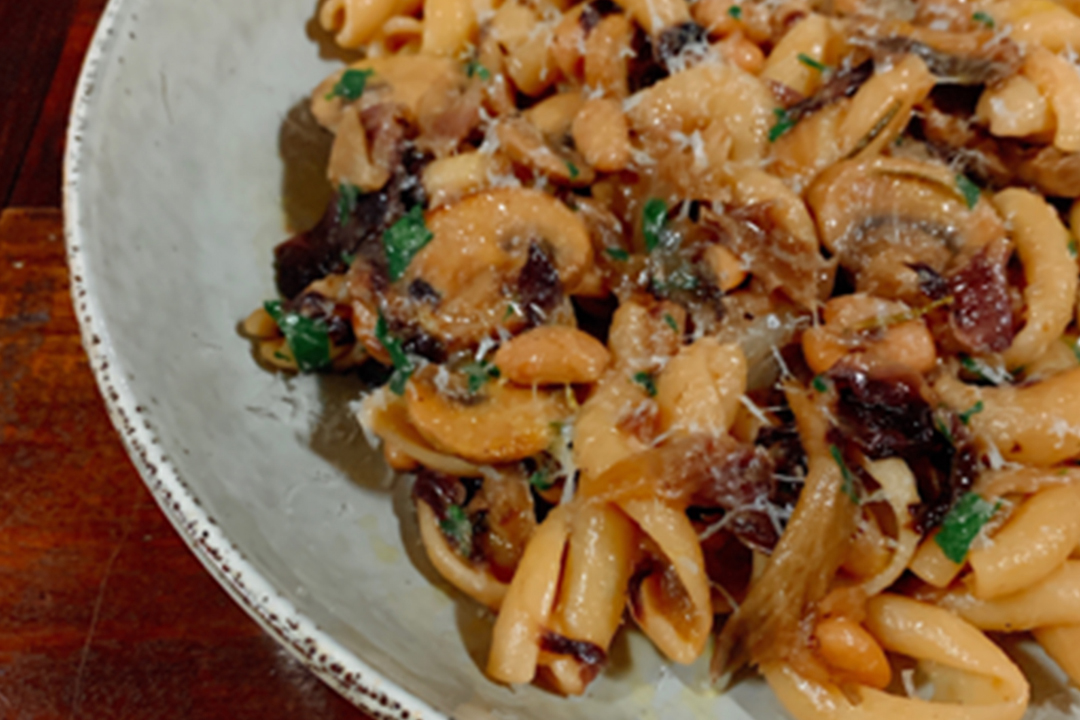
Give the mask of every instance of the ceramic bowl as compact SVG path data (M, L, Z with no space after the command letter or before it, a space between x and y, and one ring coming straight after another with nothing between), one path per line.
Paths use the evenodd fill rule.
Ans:
M252 309L274 294L271 247L285 237L286 210L301 224L305 194L326 195L317 148L306 144L301 107L310 89L338 64L318 41L312 0L112 0L100 26L79 85L70 127L65 169L65 207L73 292L87 350L114 423L157 501L211 574L272 635L340 693L378 718L568 720L724 718L730 720L785 717L771 693L759 680L744 680L722 696L707 686L705 660L691 667L667 666L635 631L621 632L607 670L582 699L566 700L530 687L512 689L493 684L481 673L492 618L437 579L418 542L406 478L395 479L367 444L348 410L362 386L346 377L284 377L259 368L236 325Z

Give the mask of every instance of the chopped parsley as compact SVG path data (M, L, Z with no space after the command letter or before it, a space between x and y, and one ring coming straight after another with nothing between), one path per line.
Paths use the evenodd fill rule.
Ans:
M546 471L541 468L532 473L528 480L529 484L537 490L540 491L545 491L550 489L554 484Z
M813 378L811 384L814 390L819 393L825 393L828 389L827 383L823 375L819 374Z
M984 402L979 399L972 407L958 415L959 419L964 425L968 425L972 417L984 410Z
M776 122L770 129L768 135L769 142L775 142L782 136L794 128L798 121L798 119L790 114L787 110L780 108L775 108L773 112L776 117Z
M570 180L577 179L580 175L580 171L578 167L572 162L566 161L566 165L569 173Z
M957 186L963 196L968 209L973 209L976 205L980 197L981 192L978 186L964 174L958 173L955 178Z
M983 24L986 28L991 29L995 28L995 23L992 17L987 13L983 11L977 11L972 14L972 19L976 22Z
M398 395L403 395L407 380L416 369L413 361L404 350L401 341L397 338L390 334L384 317L380 314L376 323L375 334L376 338L387 352L390 357L394 370L389 380L388 384L392 392Z
M657 390L654 378L652 374L641 370L633 375L633 380L642 386L650 397L655 397L657 393Z
M949 560L955 563L962 563L966 557L971 544L984 526L1000 508L1001 503L992 504L976 493L970 492L962 497L947 514L934 540Z
M856 488L855 477L845 463L842 452L836 445L830 445L830 454L840 469L842 477L842 492L854 503L859 504L859 499Z
M344 182L339 185L337 204L337 219L339 225L344 225L355 210L360 196L360 189L356 186L348 182Z
M1067 345L1068 345L1077 361L1080 362L1080 339L1071 342L1065 341Z
M403 275L411 260L434 236L426 226L424 220L423 210L418 204L386 230L383 236L383 243L386 253L391 281L396 281Z
M373 75L373 71L369 69L347 69L325 99L330 100L339 97L349 102L355 101L361 97L365 89L368 79Z
M679 328L673 316L669 313L665 313L663 316L663 321L670 327L672 331L678 334L679 332Z
M476 394L489 380L498 379L500 376L499 368L493 364L483 360L469 363L462 369L467 378L468 390L470 394Z
M643 233L646 250L651 252L660 246L662 232L666 223L668 210L667 205L661 198L650 198L645 204L642 211Z
M475 76L479 78L483 81L487 81L491 79L491 73L487 68L476 60L472 58L466 65L466 71L467 77L471 78Z
M741 20L742 14L742 10L741 6L737 5L733 5L728 8L727 13L730 17L736 20Z
M285 311L280 300L272 300L264 303L264 307L277 324L285 338L299 369L303 372L311 372L322 368L329 364L331 359L330 355L331 345L327 325L321 320L312 319L298 313Z
M998 385L1012 380L1014 376L1022 373L1023 368L1017 368L1012 375L1006 370L993 367L981 360L979 360L965 354L960 354L959 359L961 364L964 369L978 380L987 383Z
M935 427L939 433L943 436L950 446L955 446L956 444L955 439L949 426L946 421L936 414L933 419Z
M1069 253L1072 258L1075 259L1080 255L1080 249L1078 246L1077 239L1071 235L1070 236L1069 241L1067 247Z
M630 253L621 248L616 248L610 247L605 249L605 253L614 260L621 261L627 261L630 257Z
M344 251L340 254L341 259L346 265L351 266L356 258L356 254Z
M798 61L809 68L816 70L822 73L826 72L830 69L828 66L804 53L799 53L797 56Z
M503 316L503 321L510 319L515 313L515 307L512 303L507 305L506 309Z
M457 505L449 505L446 510L445 518L440 520L439 524L442 531L455 545L460 555L470 557L472 553L472 525L463 508Z

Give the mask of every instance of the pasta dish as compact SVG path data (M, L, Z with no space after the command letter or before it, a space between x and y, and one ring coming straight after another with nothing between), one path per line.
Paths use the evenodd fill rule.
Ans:
M615 633L631 622L674 663L692 663L709 649L715 679L753 666L798 720L877 718L1019 719L1029 705L1029 680L996 642L1006 633L1029 633L1074 681L1080 682L1080 366L1076 229L1080 219L1080 2L1060 0L325 0L318 22L358 58L315 87L309 109L331 142L326 172L335 194L320 223L274 249L279 300L267 301L242 324L262 363L286 372L359 371L378 381L356 405L359 421L392 468L410 474L419 533L432 565L446 581L496 614L486 673L494 681L580 695L603 669Z

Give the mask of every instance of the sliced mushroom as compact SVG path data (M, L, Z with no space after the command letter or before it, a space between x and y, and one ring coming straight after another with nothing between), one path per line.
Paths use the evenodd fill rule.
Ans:
M505 119L496 126L495 132L502 148L514 163L523 166L556 182L582 187L591 184L595 178L595 173L580 154L566 147L562 147L543 135L537 127L522 117Z
M748 272L762 282L769 291L779 290L804 308L811 309L832 290L836 261L827 261L821 255L811 225L809 238L800 237L787 229L790 224L791 208L774 201L748 204L725 212L716 212L706 209L702 209L702 221L720 230L721 240L739 259ZM794 213L797 217L806 213L800 200L795 198L801 213ZM796 230L802 226L796 222Z
M973 32L954 32L913 25L898 19L880 20L863 17L853 21L850 30L854 32L853 44L868 45L879 60L903 54L912 54L921 58L933 74L942 81L954 84L979 85L996 82L1014 74L1019 70L1022 59L1021 50L1015 42L988 29L983 29Z
M452 387L452 381L439 381L450 373L430 365L413 374L406 387L405 399L411 425L434 447L474 463L499 463L515 461L537 454L550 446L554 437L553 424L562 421L570 412L565 392L560 391L546 391L520 388L501 383L489 383L474 393Z
M991 206L980 198L970 210L954 173L942 165L903 158L877 158L868 162L844 161L822 173L808 190L807 199L814 212L823 245L840 258L841 264L858 273L869 268L878 254L886 252L893 273L904 275L895 296L904 295L903 289L918 288L917 273L904 265L922 263L941 273L954 255L963 250L974 250L1006 235L1004 225Z
M400 277L392 282L384 274L355 272L353 297L369 309L365 316L371 326L357 336L372 338L378 313L383 315L394 334L406 340L414 338L446 352L475 348L483 339L495 337L502 331L516 333L529 326L565 323L561 310L566 294L573 294L593 266L593 247L583 220L558 200L539 191L523 189L499 189L475 194L426 214L425 224L432 237L413 257ZM435 360L430 352L418 353Z

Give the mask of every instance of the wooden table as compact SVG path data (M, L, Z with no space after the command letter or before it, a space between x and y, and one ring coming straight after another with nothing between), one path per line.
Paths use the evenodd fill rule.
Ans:
M0 719L104 718L199 719L365 718L286 653L235 605L198 563L155 504L126 455L108 419L81 345L69 297L60 212L60 164L67 113L79 68L105 0L0 0L0 289Z

